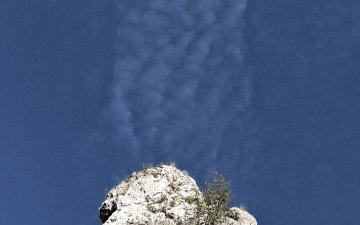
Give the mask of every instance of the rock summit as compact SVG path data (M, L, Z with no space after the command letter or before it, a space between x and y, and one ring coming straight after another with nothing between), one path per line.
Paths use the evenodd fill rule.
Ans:
M142 224L157 225L187 225L194 224L188 219L194 217L196 210L196 204L190 200L195 196L201 196L202 193L193 178L188 175L186 171L182 171L171 165L162 165L154 167L145 167L142 171L133 173L126 179L109 191L99 209L100 213L100 219L104 225L124 225L133 224L138 225ZM230 209L225 222L221 225L257 225L255 218L243 209L235 207Z

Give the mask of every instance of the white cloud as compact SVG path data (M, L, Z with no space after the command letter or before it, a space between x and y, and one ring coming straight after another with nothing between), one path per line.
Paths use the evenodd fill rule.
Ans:
M134 159L149 160L147 156L164 157L196 163L195 167L209 170L219 163L228 168L239 163L239 157L247 158L251 162L249 149L251 144L247 139L249 135L253 135L249 130L251 126L251 116L248 108L251 100L251 87L249 79L245 72L243 62L243 16L247 0L162 1L148 0L140 3L132 1L118 1L119 14L117 44L117 57L111 91L111 100L106 111L116 132L114 137L125 151L131 153ZM252 166L244 163L244 171Z

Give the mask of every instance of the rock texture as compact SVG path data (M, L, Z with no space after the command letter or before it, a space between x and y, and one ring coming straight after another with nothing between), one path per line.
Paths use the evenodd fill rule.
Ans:
M161 165L156 167L146 168L142 171L134 173L124 181L110 190L100 208L99 207L101 221L105 225L150 224L176 225L183 224L187 224L188 219L194 215L196 207L195 204L187 200L196 195L201 196L201 192L196 183L187 173L178 169L174 166L168 165ZM257 225L256 219L243 209L233 207L231 212L224 225Z

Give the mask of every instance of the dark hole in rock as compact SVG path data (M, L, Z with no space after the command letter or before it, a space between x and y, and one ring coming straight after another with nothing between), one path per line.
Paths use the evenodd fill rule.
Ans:
M99 210L100 212L100 216L99 214L100 220L103 222L101 223L105 223L108 219L117 209L116 203L112 203L111 206L110 206L105 203L103 204L102 205Z

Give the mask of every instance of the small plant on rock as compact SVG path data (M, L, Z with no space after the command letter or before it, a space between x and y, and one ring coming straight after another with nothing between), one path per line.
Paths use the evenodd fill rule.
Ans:
M212 225L219 224L225 221L229 211L228 205L233 197L229 189L231 183L230 181L226 181L223 175L215 171L214 177L212 182L206 180L206 188L202 190L202 198L195 196L184 200L190 204L195 203L196 207L195 217L190 219L189 223L200 225Z
M150 163L146 163L144 164L143 165L143 171L145 171L145 172L149 169L154 168L154 166Z

